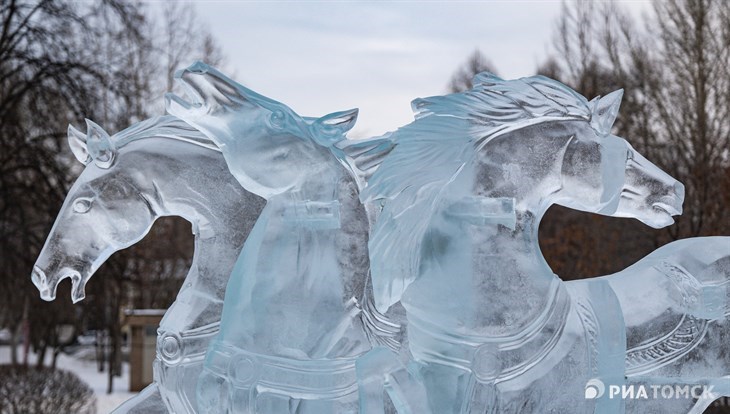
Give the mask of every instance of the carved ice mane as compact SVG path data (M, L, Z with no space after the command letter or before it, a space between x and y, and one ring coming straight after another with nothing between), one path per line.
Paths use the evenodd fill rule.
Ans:
M206 136L191 126L176 117L167 115L148 119L133 125L111 136L100 126L87 119L87 132L83 133L71 125L68 126L68 139L69 145L75 157L82 163L87 165L93 161L98 167L105 169L109 168L113 165L117 150L131 142L146 138L170 138L204 147L213 150L220 151L218 147Z
M607 103L597 98L590 102L566 85L542 76L536 76L514 80L504 80L490 73L480 73L473 80L473 88L465 92L413 100L412 105L416 121L376 140L387 140L393 143L389 153L371 175L361 195L363 202L381 202L384 207L370 240L371 263L376 303L381 312L398 300L406 286L416 278L420 262L422 240L442 191L478 153L487 142L502 134L534 124L554 120L583 120L605 133L606 126L599 120L612 117L605 112L619 108L601 106ZM610 119L609 130L614 119Z
M115 134L111 137L117 149L123 146L130 142L145 138L160 137L169 138L192 143L201 146L220 152L220 149L204 134L178 118L168 115L148 119L133 125Z

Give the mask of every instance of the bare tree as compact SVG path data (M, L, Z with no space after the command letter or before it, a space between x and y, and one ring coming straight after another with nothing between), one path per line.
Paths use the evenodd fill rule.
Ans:
M673 239L705 235L728 234L730 225L726 219L730 202L727 184L729 167L728 152L730 145L730 20L730 3L716 0L669 0L655 2L651 15L646 16L646 30L641 30L616 3L575 2L565 3L557 28L555 54L540 70L568 84L590 98L620 88L625 90L621 113L615 126L617 134L625 137L641 152L663 169L685 184L686 194L683 214L668 231L649 231L640 226L627 223L610 223L604 218L593 224L597 233L603 235L616 231L632 236L617 240L619 244L636 244L642 256L654 248ZM551 209L545 224L569 229L571 222L583 220L573 213ZM597 260L584 250L567 261L547 252L555 260L554 267L573 266L572 260L590 260L586 267L595 270L603 260ZM604 261L613 261L619 270L637 258L635 254L626 254ZM558 231L549 233L557 239L543 240L546 245L556 245L559 240L577 236ZM587 271L599 275L601 271Z
M164 89L157 88L160 97L165 92L176 91L177 86L174 80L174 73L192 63L196 60L200 60L214 66L220 65L224 62L223 54L209 30L198 18L193 4L185 2L168 2L163 5L161 16L150 34L154 39L155 60L160 67L157 71L158 75L162 74L164 79L157 75L156 80Z
M631 56L636 60L647 60L650 64L639 66L638 74L647 82L643 85L644 103L652 111L646 131L654 145L648 148L652 154L665 168L683 181L687 189L685 213L672 237L684 237L727 233L730 228L727 218L730 207L730 194L722 192L722 186L718 185L727 174L728 152L730 145L730 29L730 3L716 0L695 0L687 1L669 0L654 3L655 19L651 34L660 41L649 48L646 44L634 46Z
M55 331L48 326L73 317L68 301L40 307L37 293L29 282L28 275L68 187L69 180L68 159L65 141L67 121L98 114L101 89L116 91L105 82L106 63L86 45L98 35L98 28L88 24L99 8L109 11L114 21L132 25L139 17L135 8L126 3L109 1L94 6L49 0L34 1L10 0L0 10L0 124L4 126L0 130L0 195L0 259L3 268L1 298L5 307L2 323L17 331L21 322L31 326L24 330L42 354L48 346L56 346Z
M465 64L456 71L452 76L448 88L451 93L461 92L472 88L472 79L476 74L487 71L488 72L497 73L491 61L489 60L477 49L469 56Z

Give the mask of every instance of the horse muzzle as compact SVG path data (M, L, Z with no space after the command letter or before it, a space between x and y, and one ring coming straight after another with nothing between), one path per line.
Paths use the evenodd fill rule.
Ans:
M56 291L59 283L66 278L70 278L72 283L72 290L71 295L73 303L77 303L85 298L85 280L78 271L66 268L62 269L49 278L44 270L35 264L32 272L31 279L33 283L39 291L42 299L50 302L56 298Z

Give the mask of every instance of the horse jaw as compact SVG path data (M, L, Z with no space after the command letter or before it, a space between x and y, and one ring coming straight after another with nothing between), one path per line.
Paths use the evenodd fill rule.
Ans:
M31 277L33 283L40 292L40 297L46 301L51 301L55 300L58 285L64 278L70 278L72 283L71 299L74 304L79 302L85 298L85 286L88 278L82 278L81 274L77 271L66 268L62 269L49 279L44 271L39 266L34 266Z
M664 186L664 195L657 197L653 197L647 193L646 189L633 186L626 186L622 192L617 211L610 215L614 217L634 218L647 225L656 229L660 229L671 225L675 222L673 217L681 215L683 210L683 204L685 192L684 187L681 183L675 180Z

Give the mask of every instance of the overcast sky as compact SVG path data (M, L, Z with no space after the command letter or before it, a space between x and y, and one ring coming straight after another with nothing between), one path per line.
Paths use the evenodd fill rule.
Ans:
M410 102L414 98L445 93L451 75L477 47L493 62L502 78L513 78L532 75L549 50L561 6L559 1L534 1L529 1L347 2L315 1L195 1L200 18L207 23L226 55L227 63L223 70L251 89L287 104L301 115L315 116L355 107L360 108L359 120L350 137L376 136L412 121ZM645 0L623 3L638 15L638 11L647 7Z

